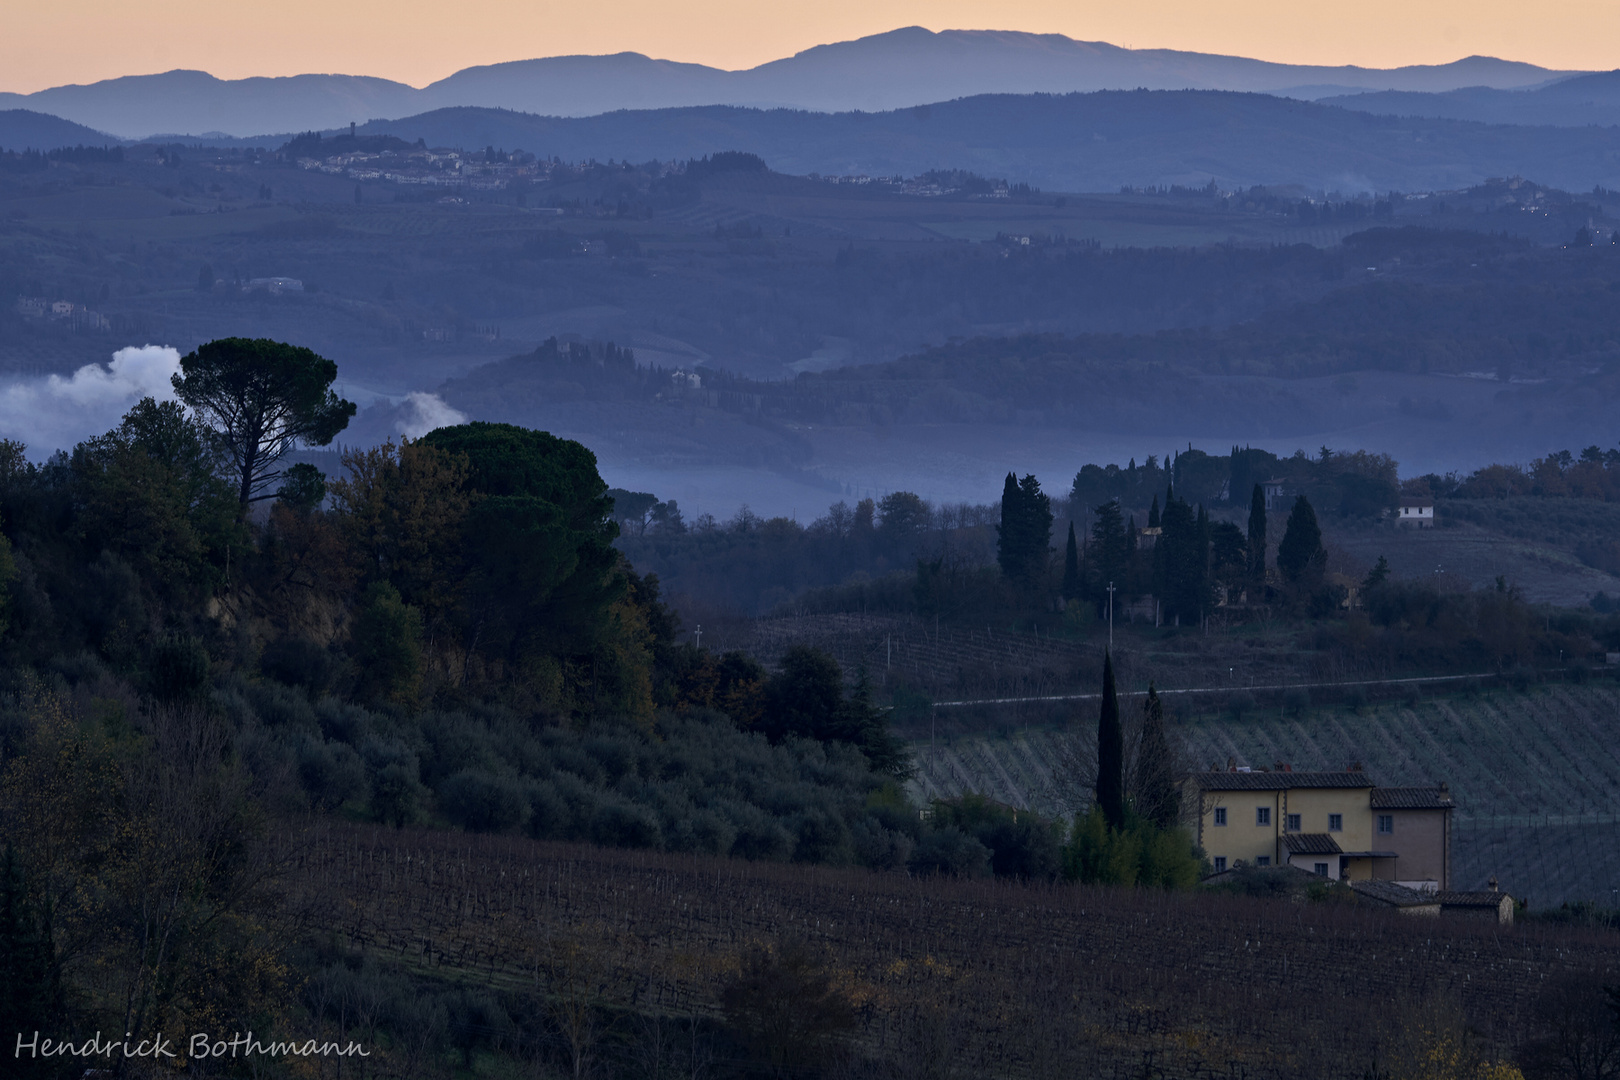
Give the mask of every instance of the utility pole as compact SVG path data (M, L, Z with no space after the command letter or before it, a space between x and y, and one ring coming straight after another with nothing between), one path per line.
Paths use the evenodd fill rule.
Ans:
M1114 599L1115 587L1114 583L1110 580L1107 590L1109 594L1108 612L1109 620L1109 649L1112 650L1113 644Z

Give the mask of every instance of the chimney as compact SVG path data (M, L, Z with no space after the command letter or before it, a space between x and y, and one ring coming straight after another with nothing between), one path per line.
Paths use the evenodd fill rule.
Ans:
M1236 768L1235 757L1229 756L1227 764L1227 772L1235 772Z
M1499 885L1498 880L1495 875L1492 875L1488 881L1489 890L1494 893L1499 891Z
M1438 789L1442 796L1449 795L1449 788L1447 782L1441 781L1438 786Z
M1358 761L1350 764L1347 771L1353 773L1359 773L1363 772L1363 763Z
M1280 761L1274 761L1274 772L1280 772L1286 771L1285 764Z

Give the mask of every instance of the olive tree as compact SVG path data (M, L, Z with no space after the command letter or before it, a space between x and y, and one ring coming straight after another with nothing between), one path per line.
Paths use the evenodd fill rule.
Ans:
M276 497L281 460L299 444L328 445L356 413L356 405L337 396L331 389L338 366L312 350L266 339L226 338L203 344L181 360L181 371L171 379L177 396L211 428L228 463L240 506L243 510L252 502Z

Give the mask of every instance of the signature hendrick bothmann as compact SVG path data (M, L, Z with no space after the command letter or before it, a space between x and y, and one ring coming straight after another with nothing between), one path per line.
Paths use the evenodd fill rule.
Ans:
M160 1035L133 1043L128 1032L123 1040L103 1040L99 1030L93 1038L76 1043L43 1037L36 1031L27 1036L17 1033L14 1058L79 1057L172 1058L185 1057L192 1060L212 1058L261 1056L266 1057L370 1056L370 1051L362 1048L357 1043L323 1042L316 1039L260 1042L251 1031L244 1035L235 1032L230 1039L217 1038L207 1033L193 1034L180 1050L168 1037Z

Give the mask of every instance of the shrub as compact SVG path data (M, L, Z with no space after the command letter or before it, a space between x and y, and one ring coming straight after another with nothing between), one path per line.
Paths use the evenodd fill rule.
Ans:
M170 635L162 639L153 647L149 663L148 686L152 696L162 701L175 702L190 700L200 695L207 684L210 670L210 658L201 640L191 636Z
M447 779L437 792L440 808L451 822L473 832L505 832L522 825L528 817L530 809L527 793L516 780L473 770L463 770Z
M854 1031L858 1023L853 1003L834 983L805 944L788 941L776 949L757 949L745 958L740 972L725 988L720 999L728 1025L757 1059L771 1067L778 1075L808 1073L831 1058L841 1040Z
M908 835L885 827L873 818L868 818L857 823L852 830L852 841L856 860L862 865L873 869L884 870L897 869L905 866L910 858L915 846L913 839Z
M268 677L290 686L298 687L317 697L328 690L336 679L340 666L339 659L315 641L302 637L282 637L266 646L260 661L260 670Z
M1206 869L1189 835L1182 829L1161 829L1133 814L1122 829L1110 829L1100 809L1094 806L1087 814L1076 817L1069 842L1062 851L1063 876L1070 881L1168 889L1190 889L1204 874Z
M300 781L317 809L335 809L351 799L365 799L366 772L364 763L352 747L343 743L331 743L307 735L299 754L298 767Z
M982 843L953 826L927 832L913 850L907 865L912 872L927 875L937 874L955 877L988 877L991 873L991 851Z
M661 831L656 817L646 807L609 798L599 805L590 823L590 837L593 842L604 846L632 848L659 848L662 842Z
M793 861L841 865L853 861L853 847L850 829L842 819L819 808L810 808L798 816L793 830L796 834Z

